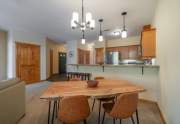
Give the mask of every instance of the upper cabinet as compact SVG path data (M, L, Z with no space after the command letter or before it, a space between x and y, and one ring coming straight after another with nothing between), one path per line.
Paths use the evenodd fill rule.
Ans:
M89 50L85 50L77 48L79 49L77 49L78 53L78 64L90 64L90 51Z
M142 60L143 59L155 58L156 56L156 29L152 29L150 25L148 26L144 26L144 28L142 32L141 41L142 56Z
M96 50L96 64L103 64L104 62L104 48L98 48L94 49Z
M107 53L113 54L111 53L114 52L118 52L119 58L119 60L132 59L136 59L134 60L139 59L140 55L140 46L138 45L131 45L129 46L124 46L114 47L110 47L106 49Z

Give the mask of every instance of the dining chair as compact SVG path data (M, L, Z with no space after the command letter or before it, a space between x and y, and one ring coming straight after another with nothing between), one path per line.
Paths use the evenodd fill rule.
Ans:
M70 97L66 97L61 100L59 107L60 107L58 115L58 119L64 123L62 124L77 124L81 122L82 121L84 121L84 124L87 124L86 119L89 115L90 114L90 110L88 100L86 96L72 96Z
M104 121L106 113L108 113L109 116L113 118L113 124L115 124L115 120L118 119L120 120L120 124L121 124L122 119L132 118L131 119L133 124L135 124L134 117L133 119L133 115L136 111L137 123L139 124L138 111L137 112L138 100L138 93L130 93L132 94L128 94L120 95L117 99L115 103L105 103L103 104L104 112L102 123L103 124L104 124Z
M70 81L81 81L81 78L76 77L69 80Z
M109 97L100 98L96 98L98 99L94 98L92 107L92 111L93 111L96 100L100 101L99 102L99 109L98 120L98 124L100 124L101 108L102 104L103 101L103 103L112 101L114 103L115 96L107 96ZM96 77L93 79L98 80L104 80L105 78L101 76L97 76L99 77Z

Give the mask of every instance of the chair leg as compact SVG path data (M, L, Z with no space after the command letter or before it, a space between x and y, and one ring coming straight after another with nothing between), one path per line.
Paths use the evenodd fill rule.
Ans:
M85 123L83 124L87 124L86 118L83 122Z
M122 123L122 119L119 119L120 123L121 124Z
M113 120L113 124L115 124L116 119L114 117Z
M104 112L102 122L102 124L104 124L105 114L106 116L105 110Z
M100 120L101 112L101 101L99 101L99 113L98 120L98 124L100 124Z
M92 111L93 111L95 103L95 99L93 100Z
M136 114L137 124L139 124L139 119L138 110L136 110Z
M133 116L131 116L132 123L135 124L135 122Z

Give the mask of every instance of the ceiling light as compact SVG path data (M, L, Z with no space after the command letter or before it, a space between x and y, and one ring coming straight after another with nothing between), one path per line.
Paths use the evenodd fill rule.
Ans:
M99 37L99 41L102 42L104 40L102 32L102 25L103 19L99 19L100 29Z
M99 35L99 40L100 42L104 41L104 39L102 35Z
M83 46L86 42L85 36L85 32L83 30L83 36L81 40L81 44L83 44Z
M93 29L95 28L95 20L92 19L92 14L88 12L86 15L85 20L84 17L84 0L82 0L82 18L81 16L82 21L80 23L79 20L79 14L77 12L73 12L72 16L71 25L72 29L79 28L83 31L88 28Z
M121 33L121 37L123 38L127 38L127 31L125 30L124 29Z
M84 39L81 39L81 43L84 45L86 43L86 39L82 38Z
M127 38L127 32L125 24L125 17L127 14L127 12L122 12L122 14L121 14L123 17L123 29L121 33L121 37L123 38Z

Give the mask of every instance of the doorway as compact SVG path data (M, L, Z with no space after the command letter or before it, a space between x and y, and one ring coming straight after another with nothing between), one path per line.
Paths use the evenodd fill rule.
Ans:
M60 52L59 55L59 74L65 74L66 72L66 53L62 52Z
M32 83L40 81L40 46L31 44L20 43L16 43L16 76L27 83Z

